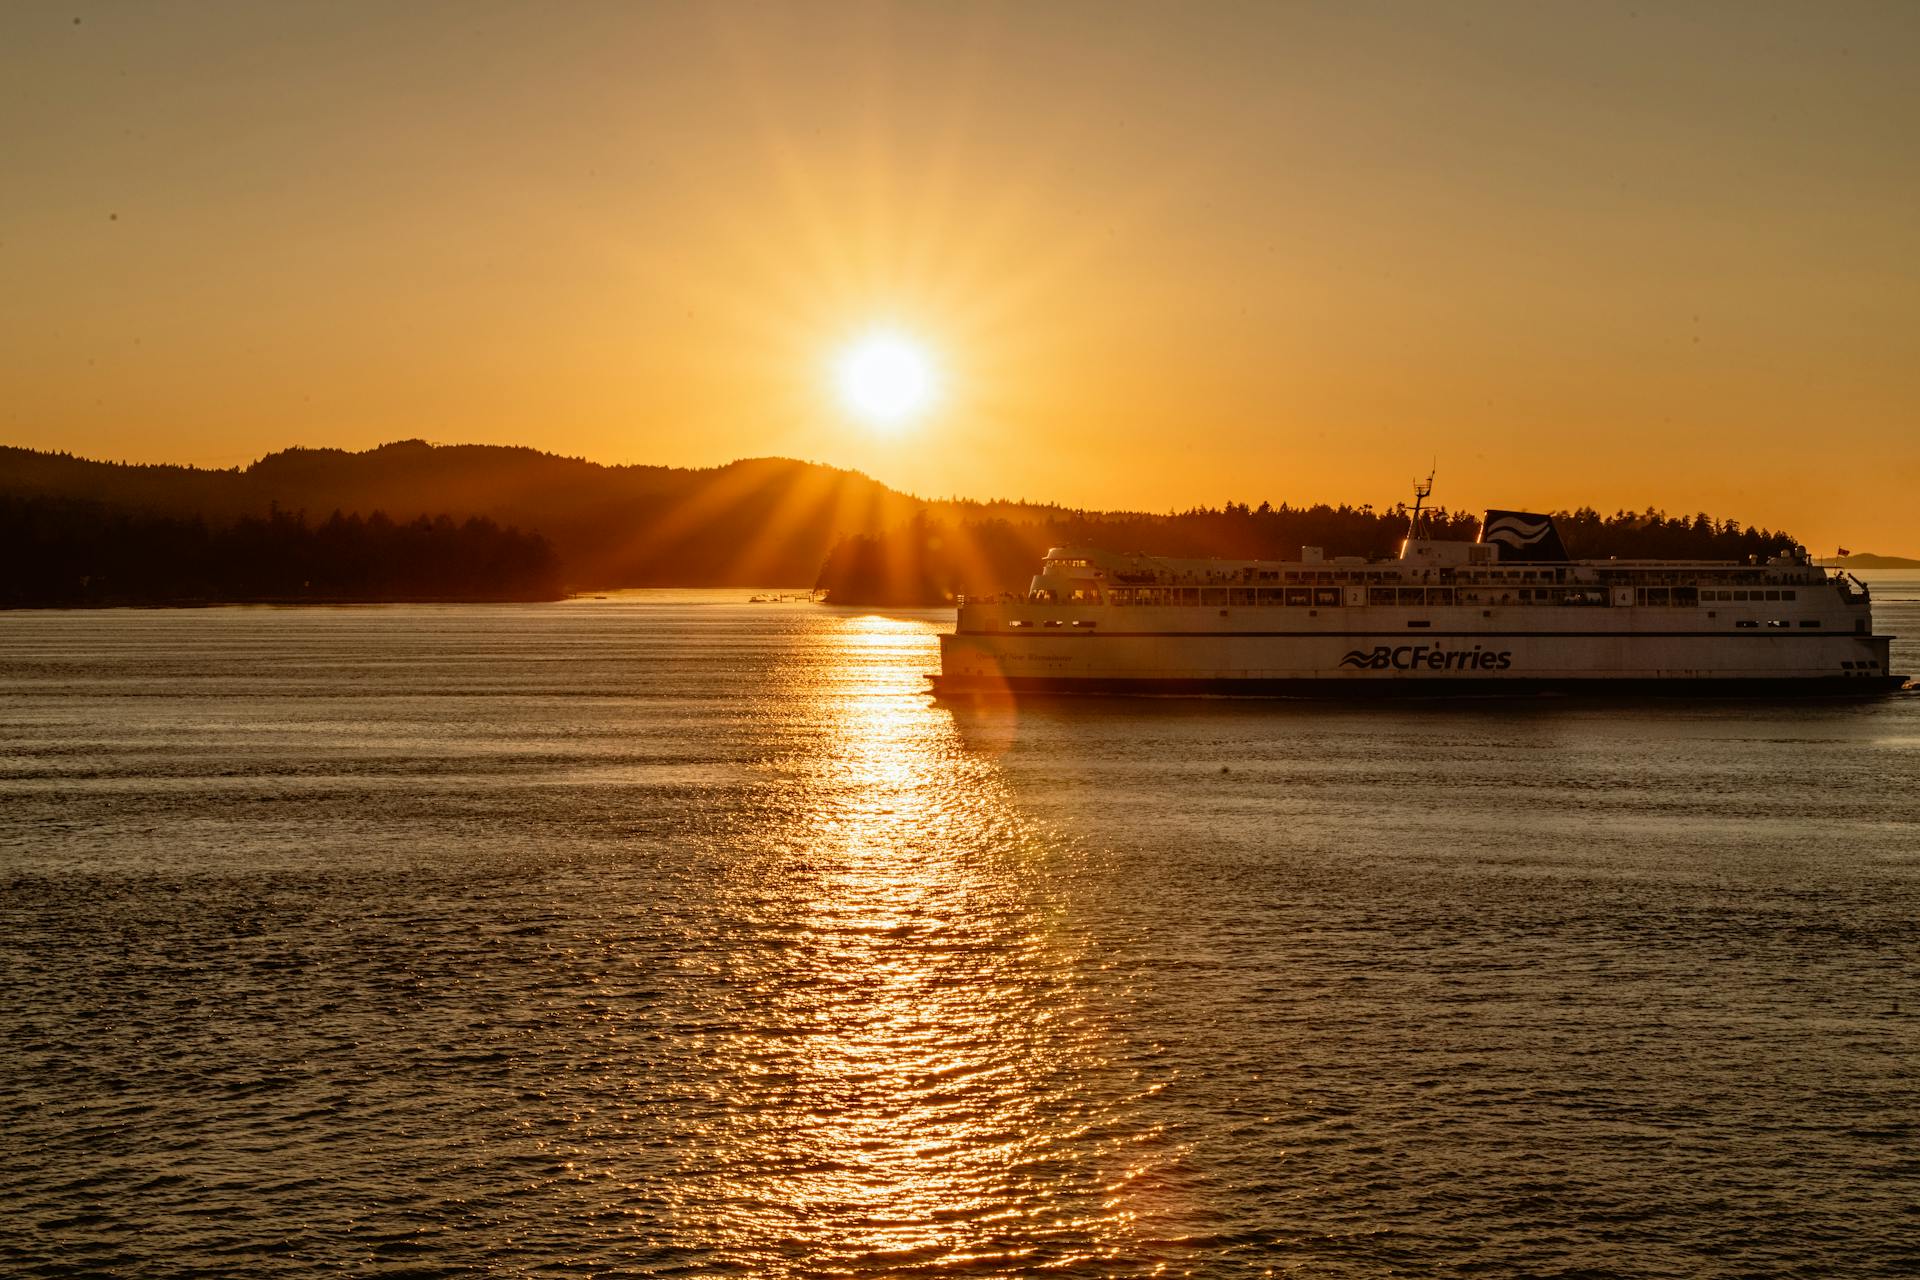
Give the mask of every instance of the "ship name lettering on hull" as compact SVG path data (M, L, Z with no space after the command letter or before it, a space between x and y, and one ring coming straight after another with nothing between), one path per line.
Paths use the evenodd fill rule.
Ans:
M1427 645L1379 645L1370 651L1350 650L1341 661L1340 666L1371 670L1420 670L1455 671L1506 670L1512 666L1511 650L1491 651L1477 646L1471 650L1447 650Z

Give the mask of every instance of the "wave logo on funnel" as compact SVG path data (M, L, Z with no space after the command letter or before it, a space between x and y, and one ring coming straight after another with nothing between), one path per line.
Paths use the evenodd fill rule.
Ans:
M1543 514L1514 511L1488 510L1480 535L1480 542L1499 544L1503 549L1502 559L1512 561L1563 561L1568 558L1552 518Z

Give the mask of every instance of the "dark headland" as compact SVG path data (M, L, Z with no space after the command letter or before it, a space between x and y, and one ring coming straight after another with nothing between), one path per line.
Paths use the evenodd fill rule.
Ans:
M1920 559L1898 556L1882 555L1870 553L1854 553L1836 559L1828 563L1844 568L1871 569L1920 569Z
M907 605L944 604L960 594L1021 590L1048 546L1079 543L1161 555L1278 558L1315 544L1331 555L1389 555L1406 528L1398 506L1228 504L1167 514L1086 511L1030 502L932 501L897 492L857 472L786 459L749 459L710 469L603 465L522 448L403 441L360 452L296 447L229 470L105 462L0 446L0 607L263 601L547 600L572 592L648 586L731 587L814 584L838 604ZM1744 559L1793 546L1789 534L1708 516L1583 510L1556 514L1571 555ZM1473 537L1476 515L1440 509L1434 518L1445 536ZM1895 558L1855 556L1847 564L1874 568Z

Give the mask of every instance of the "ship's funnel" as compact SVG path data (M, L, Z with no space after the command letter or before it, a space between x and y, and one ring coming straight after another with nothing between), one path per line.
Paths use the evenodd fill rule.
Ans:
M1478 542L1498 544L1501 548L1500 557L1503 562L1564 562L1569 558L1551 517L1544 514L1489 509L1485 515Z

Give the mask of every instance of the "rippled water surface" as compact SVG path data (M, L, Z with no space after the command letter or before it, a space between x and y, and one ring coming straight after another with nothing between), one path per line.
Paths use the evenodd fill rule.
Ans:
M944 707L922 693L947 616L745 604L732 592L504 607L0 614L0 1268L12 1273L984 1275L1914 1275L1920 1260L1920 696L1795 704L1541 700L1408 706L1166 701ZM1900 669L1920 672L1920 580L1878 590Z

